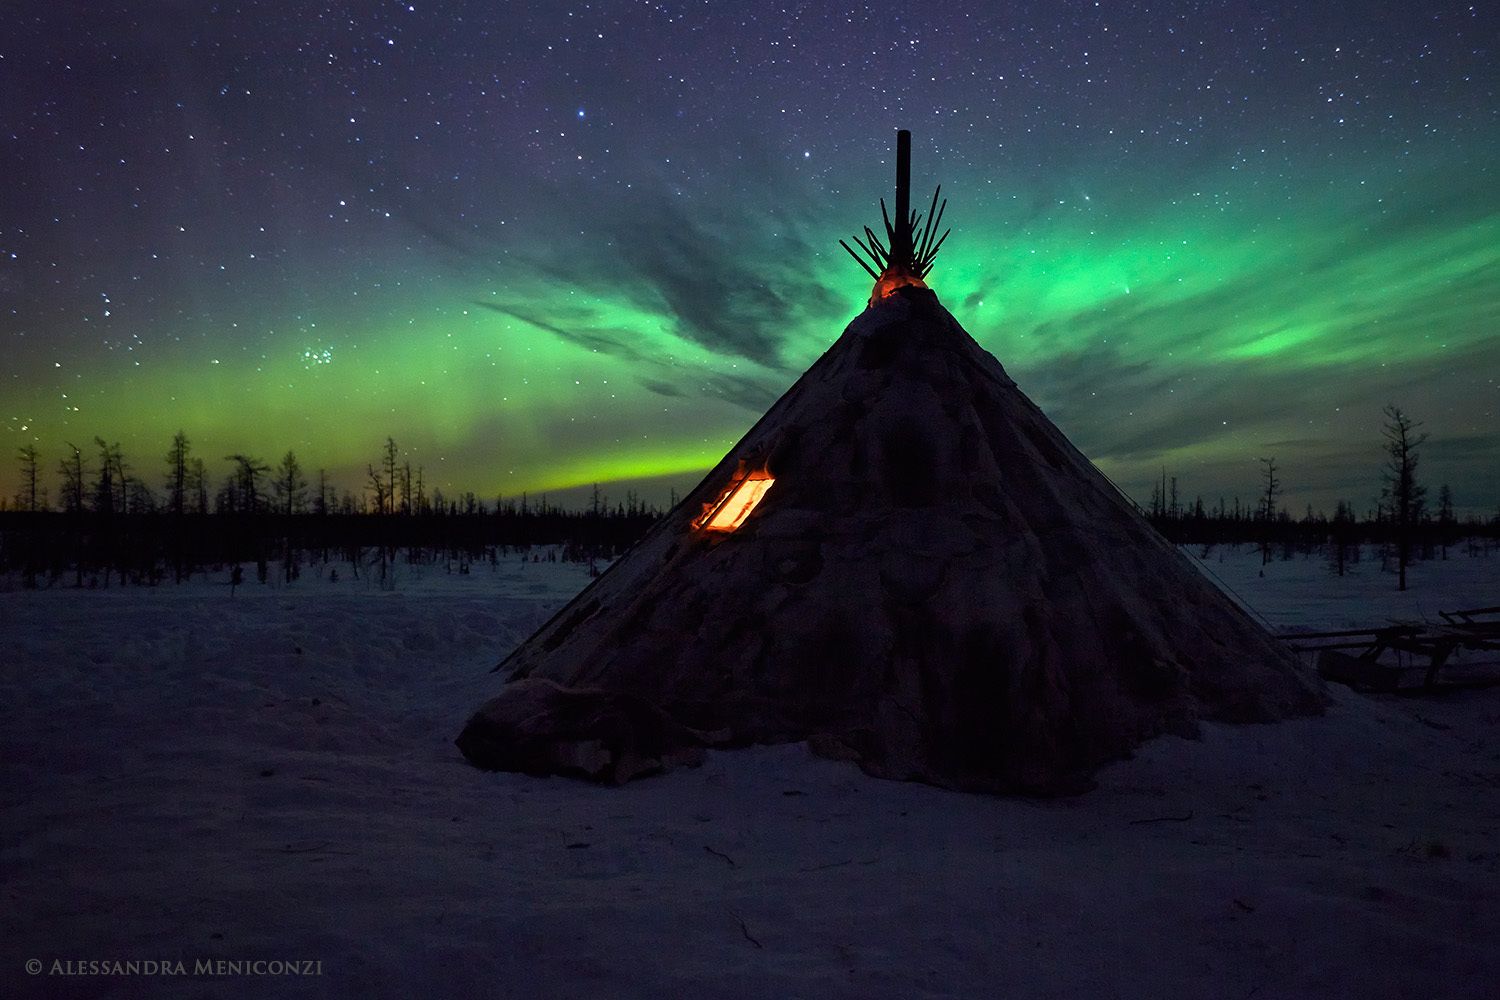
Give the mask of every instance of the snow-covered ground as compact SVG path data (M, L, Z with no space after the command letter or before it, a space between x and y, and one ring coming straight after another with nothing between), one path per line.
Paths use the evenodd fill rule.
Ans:
M1338 687L1328 716L1269 726L1208 726L1201 742L1165 737L1102 772L1094 792L1053 802L990 798L877 780L793 745L711 754L706 765L614 789L470 769L451 742L468 714L500 685L488 668L588 579L578 565L513 562L465 576L404 569L394 591L306 576L292 587L222 586L0 593L0 932L0 996L980 997L1484 997L1500 995L1500 689L1421 698L1367 698ZM1421 564L1404 596L1371 560L1340 581L1317 560L1272 563L1262 578L1256 554L1212 551L1207 567L1278 627L1336 627L1500 602L1500 556ZM199 959L318 961L319 976L191 975ZM68 962L182 961L189 976L60 975Z
M1333 575L1324 555L1298 556L1286 562L1277 557L1263 567L1258 549L1214 546L1205 553L1201 546L1182 549L1225 589L1245 603L1275 632L1369 627L1392 621L1440 621L1438 612L1500 605L1500 550L1470 558L1459 545L1449 547L1448 558L1414 563L1408 569L1408 590L1399 592L1394 567L1383 573L1377 548L1365 547L1361 561L1348 564L1344 578Z

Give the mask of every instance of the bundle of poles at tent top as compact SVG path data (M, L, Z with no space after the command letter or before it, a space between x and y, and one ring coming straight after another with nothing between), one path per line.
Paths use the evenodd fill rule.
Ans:
M925 218L910 209L910 131L900 130L897 137L896 196L896 222L893 226L883 197L880 202L886 235L885 245L868 226L864 227L865 240L855 235L854 241L864 253L864 258L841 239L840 244L877 282L897 271L920 280L925 277L950 229L937 236L947 199L939 205L940 186L935 190L930 208ZM923 226L919 237L917 233L918 225Z

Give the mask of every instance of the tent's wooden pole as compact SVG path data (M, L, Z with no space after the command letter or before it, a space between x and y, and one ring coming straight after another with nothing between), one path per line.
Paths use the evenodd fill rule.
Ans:
M897 133L895 228L897 235L892 240L891 257L901 264L910 266L913 251L910 218L910 190L911 132L903 129Z

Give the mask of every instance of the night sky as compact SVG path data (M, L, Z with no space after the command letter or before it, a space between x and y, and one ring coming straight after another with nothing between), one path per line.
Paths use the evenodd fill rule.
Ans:
M716 461L863 308L872 283L836 243L880 218L876 198L891 192L895 128L914 131L914 203L942 182L954 231L928 280L942 301L1088 456L1142 501L1163 465L1189 498L1255 494L1262 455L1278 458L1292 511L1345 498L1364 511L1379 493L1381 405L1394 400L1424 424L1423 481L1452 484L1459 507L1492 512L1500 501L1500 117L1500 16L1493 5L1443 2L780 4L756 3L88 3L7 3L0 47L0 412L5 496L16 488L15 449L35 443L51 479L66 442L120 441L134 469L159 487L171 434L183 428L217 477L234 451L276 461L288 448L355 488L389 434L431 485L493 497L599 483L616 499L632 486L661 501Z

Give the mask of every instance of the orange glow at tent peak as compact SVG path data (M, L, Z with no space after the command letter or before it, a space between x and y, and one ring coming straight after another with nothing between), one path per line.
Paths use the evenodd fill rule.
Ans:
M898 288L907 287L928 288L923 279L913 274L906 268L893 265L884 270L875 283L869 302L870 305L874 305L895 293Z
M715 504L705 506L705 513L695 522L695 526L703 530L728 533L736 530L763 499L776 480L765 467L735 478Z

